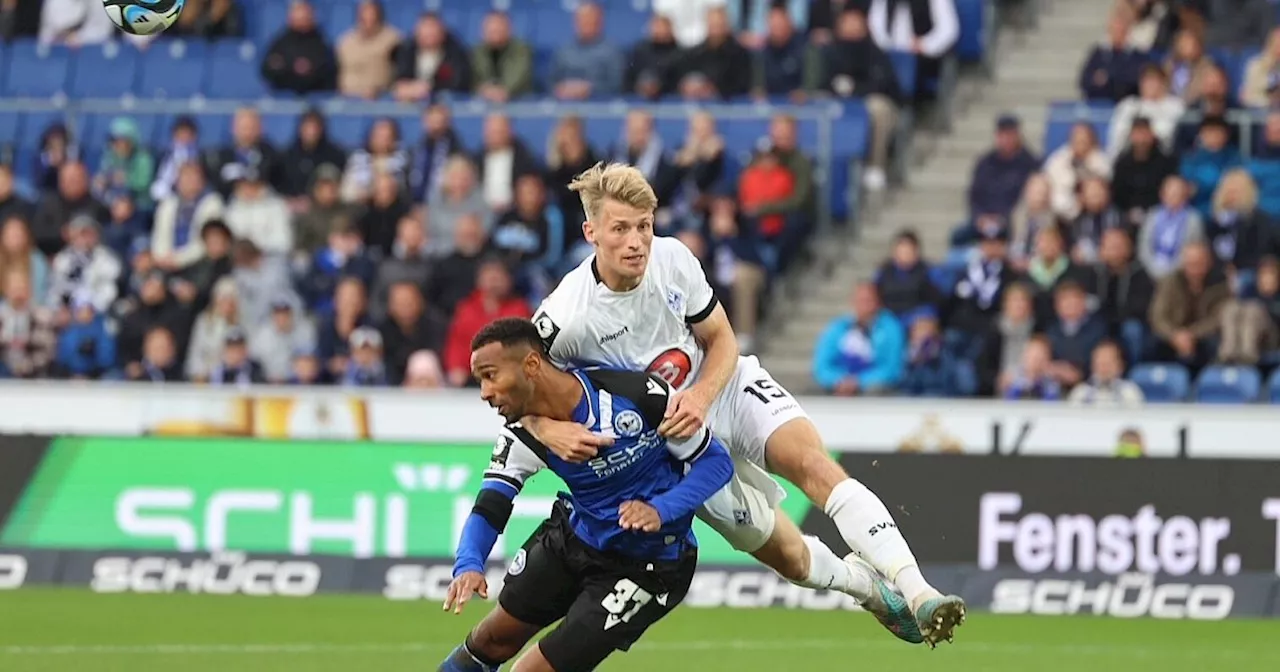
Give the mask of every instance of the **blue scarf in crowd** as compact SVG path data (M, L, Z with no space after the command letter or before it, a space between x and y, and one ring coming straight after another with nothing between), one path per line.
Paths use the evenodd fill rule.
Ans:
M1190 207L1183 207L1175 211L1162 207L1155 212L1151 226L1153 226L1153 251L1156 263L1163 267L1171 267L1177 263L1180 257L1191 211Z

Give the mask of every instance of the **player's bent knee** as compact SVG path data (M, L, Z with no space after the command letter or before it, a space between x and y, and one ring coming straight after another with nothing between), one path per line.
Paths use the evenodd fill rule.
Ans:
M467 643L472 652L485 659L496 662L504 662L514 658L541 628L525 623L515 618L498 606L493 609L475 628L467 638Z
M808 577L810 562L809 551L798 528L780 512L775 515L778 521L773 532L763 545L750 554L756 559L772 569L783 578L793 582L803 581Z

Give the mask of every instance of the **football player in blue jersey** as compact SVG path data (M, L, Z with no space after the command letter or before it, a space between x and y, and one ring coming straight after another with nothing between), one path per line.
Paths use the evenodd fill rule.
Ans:
M691 527L696 509L729 482L734 468L727 452L705 427L687 439L662 439L657 430L667 410L670 387L658 377L643 373L605 369L558 370L549 360L536 326L529 320L508 317L487 325L473 340L471 367L481 386L481 396L508 421L498 440L472 513L465 523L444 608L459 612L473 595L488 596L484 563L512 513L513 501L529 476L548 468L568 484L549 516L516 554L509 568L498 604L438 668L443 672L490 672L515 656L538 632L557 621L561 623L518 659L515 672L574 672L594 669L615 650L627 650L642 634L683 600L694 575L697 551ZM566 462L535 440L517 421L529 414L578 423L615 441L588 462Z

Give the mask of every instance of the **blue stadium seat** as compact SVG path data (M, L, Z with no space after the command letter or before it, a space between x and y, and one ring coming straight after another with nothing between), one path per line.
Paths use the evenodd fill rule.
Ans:
M1280 404L1280 369L1278 369L1268 378L1265 398L1270 404Z
M1186 368L1177 364L1140 364L1131 370L1130 379L1142 389L1145 398L1148 402L1161 403L1180 402L1186 400L1190 386L1190 376Z
M203 94L208 70L208 50L205 41L176 40L168 43L160 43L151 49L141 60L137 93L144 98L187 98Z
M1196 382L1195 400L1202 403L1229 404L1251 403L1258 399L1261 386L1261 377L1255 367L1211 366L1202 372Z
M266 113L262 115L263 128L264 134L268 141L278 148L283 149L293 144L296 134L299 116L295 114Z
M271 40L286 26L289 2L267 2L258 3L247 12L250 16L251 36L254 42L261 46L264 50ZM323 20L323 15L317 12L317 21Z
M395 27L405 34L406 39L413 39L414 28L419 17L426 11L423 4L415 2L416 3L400 3L394 4L387 8L387 20L389 24Z
M474 45L473 41L467 39L467 32L469 25L469 11L464 7L447 7L437 12L449 30L457 38L461 40L468 45Z
M230 141L231 133L231 115L223 113L206 113L193 115L199 130L199 145L204 148L212 148L224 145Z
M256 99L266 97L268 93L265 83L261 79L259 62L262 50L247 42L235 41L220 41L213 44L210 56L209 71L206 93L210 98L231 99Z
M535 22L537 27L526 39L535 47L553 51L557 47L568 42L573 39L573 27L572 16L557 6L543 6L537 10Z
M611 43L616 45L625 52L646 35L647 31L650 12L639 10L629 4L616 4L606 9L604 24L604 35Z
M137 85L140 56L138 50L130 45L119 43L107 43L100 46L84 46L77 52L68 95L83 98L115 98L134 93Z
M917 69L918 61L915 55L909 52L889 51L887 55L892 63L899 86L904 95L909 98L916 93L917 81Z
M990 0L955 0L956 8L960 26L960 34L956 47L956 54L963 62L973 62L981 60L985 54L989 39L988 30L990 24L989 15L991 9Z
M43 98L66 92L71 69L72 52L64 47L38 47L34 41L21 41L13 44L11 48L6 81L6 95L16 97Z
M328 8L318 8L317 17L320 24L321 31L329 41L331 46L336 47L338 39L347 31L355 25L357 4L354 0L348 1L335 0L331 2Z
M19 137L21 117L18 112L2 112L0 115L0 145L9 145L16 144Z
M367 133L375 118L363 115L330 115L328 119L328 136L331 140L345 148L349 151L365 147Z

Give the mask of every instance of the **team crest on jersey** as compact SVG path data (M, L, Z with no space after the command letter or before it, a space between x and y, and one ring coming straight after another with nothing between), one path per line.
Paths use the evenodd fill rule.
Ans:
M525 549L521 548L516 554L511 563L508 569L508 574L512 576L516 576L523 572L526 564L526 557L527 555Z
M614 428L620 436L629 438L640 435L643 430L643 421L639 413L630 409L626 409L616 414L613 421Z
M668 288L666 292L666 302L669 308L678 317L684 318L685 313L685 297L682 291L677 288Z
M535 327L546 348L550 350L556 338L560 332L558 325L545 312L540 312L532 319Z

